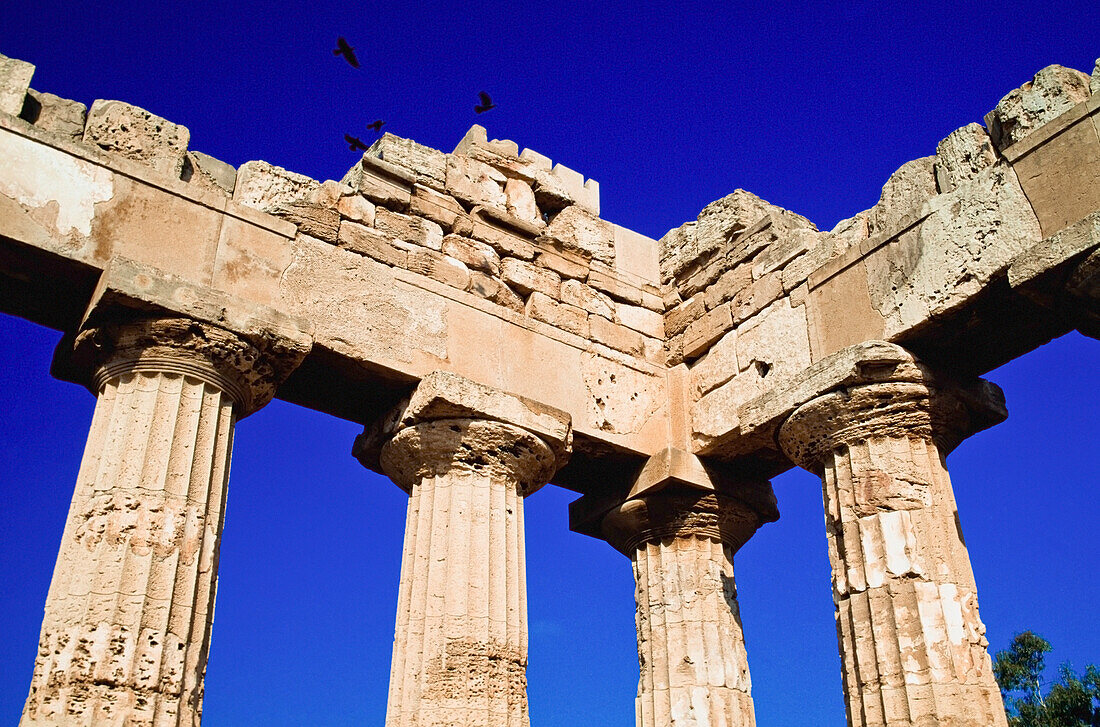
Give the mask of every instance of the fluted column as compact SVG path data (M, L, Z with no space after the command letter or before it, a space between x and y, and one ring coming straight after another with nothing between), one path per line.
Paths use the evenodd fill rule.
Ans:
M524 549L523 498L547 482L568 456L572 436L568 414L445 372L434 372L423 378L412 397L358 438L354 452L366 466L379 469L410 494L405 535L386 723L387 727L525 727L529 724L526 683L528 637Z
M93 388L98 398L48 596L32 682L20 724L24 727L52 725L199 725L213 612L219 547L235 418L261 404L255 382L272 383L256 349L238 336L216 327L170 317L107 325L81 333L77 346L94 354Z
M982 727L1007 724L987 649L984 626L979 617L976 589L944 457L957 443L972 432L971 413L959 398L918 381L884 381L853 386L817 397L797 409L780 429L780 444L793 461L821 475L838 632L849 724L870 726L943 725Z
M636 704L637 727L741 727L755 724L750 677L736 595L732 557L762 523L760 516L741 501L720 494L685 489L678 491L662 491L627 501L606 516L602 528L609 542L632 559L636 584L636 619L640 673Z

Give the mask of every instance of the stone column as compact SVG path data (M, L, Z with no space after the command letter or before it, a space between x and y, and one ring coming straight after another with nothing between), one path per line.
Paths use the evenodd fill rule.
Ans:
M155 318L100 326L80 334L77 349L90 356L92 386L98 399L48 595L33 678L20 725L24 727L52 725L199 725L212 620L219 549L234 421L267 402L279 377L249 341L216 326L175 318Z
M523 513L523 498L547 482L564 460L570 436L568 415L439 371L424 378L410 401L382 427L382 446L378 449L379 430L364 435L356 445L356 455L371 467L377 466L411 495L407 515L386 723L387 727L429 725L444 727L529 725L526 688L527 630Z
M943 725L982 727L1007 724L987 649L984 626L979 617L976 590L944 457L960 440L988 422L981 407L998 403L979 399L989 388L978 388L965 404L960 391L937 390L924 368L909 366L912 376L855 384L817 397L799 407L781 427L779 441L785 453L796 463L821 475L844 686L849 724L870 726Z
M636 703L637 727L741 727L755 725L750 678L734 583L733 556L762 523L761 517L743 502L714 492L677 488L628 500L605 516L602 530L610 543L632 559L636 584L636 618L640 674Z

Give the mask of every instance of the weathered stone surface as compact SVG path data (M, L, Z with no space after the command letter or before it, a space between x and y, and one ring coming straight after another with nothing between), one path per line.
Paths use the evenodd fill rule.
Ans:
M524 300L513 292L510 288L498 279L476 270L471 269L469 291L483 298L522 314L525 312Z
M692 399L697 400L715 388L725 383L738 374L740 370L737 359L737 332L734 330L727 333L711 346L709 350L690 367L690 379L692 387Z
M451 234L443 237L441 245L441 252L462 262L469 268L482 271L498 278L500 274L500 257L491 246L485 243L458 235Z
M506 201L506 208L509 213L522 220L532 222L541 221L534 194L530 185L523 181L515 179L508 179L505 183L504 190Z
M0 112L12 115L19 115L24 105L24 100L28 92L30 83L35 69L33 65L24 61L0 55Z
M606 295L587 285L576 280L564 280L561 286L561 298L562 302L585 310L594 315L601 316L610 321L615 321L616 311L615 302Z
M683 353L686 358L693 358L703 353L714 342L720 338L733 327L733 323L730 306L726 305L721 305L690 323L686 328L685 333Z
M307 199L309 194L320 187L320 183L308 177L262 161L250 161L241 165L237 172L233 196L235 201L253 208L269 212Z
M388 265L408 268L408 251L406 247L399 246L390 238L372 227L365 226L346 220L340 223L338 235L338 242L340 246Z
M373 226L375 221L376 205L360 194L356 192L341 197L337 205L337 209L342 219L361 223L368 226Z
M664 321L662 315L644 308L618 302L615 306L615 320L625 326L652 338L664 340Z
M414 173L420 183L441 189L446 180L446 155L442 152L420 144L412 140L400 137L385 132L364 154L404 168Z
M1092 95L1100 94L1100 58L1097 58L1096 62L1090 78L1089 90Z
M229 195L233 194L236 181L236 169L230 165L215 158L200 152L188 151L184 163L182 179L191 183L198 184L208 189L216 189Z
M501 272L503 282L521 294L526 296L535 290L555 299L560 299L561 278L554 272L514 258L507 258L502 261Z
M362 194L372 202L394 211L404 211L410 206L415 185L415 175L402 168L384 161L364 155L360 162L351 168L340 181Z
M95 145L108 152L117 154L149 166L178 179L181 173L189 139L189 129L122 101L95 100L88 113L83 138L84 143Z
M935 159L935 174L939 192L947 193L968 182L991 167L996 161L996 153L986 130L978 124L972 123L955 131L939 143Z
M407 270L432 278L460 290L466 290L470 282L469 270L464 263L434 250L420 247L411 247L408 252Z
M442 250L443 230L439 225L429 220L409 215L393 212L383 207L377 207L375 214L375 227L380 231L396 239L403 240L409 243L438 251Z
M536 320L542 321L562 330L587 338L589 332L588 315L585 310L565 303L561 303L535 290L526 301L526 315Z
M984 119L992 141L998 150L1003 150L1025 138L1030 133L1089 97L1090 77L1079 71L1057 65L1051 65L1039 71L1032 80L1006 95Z
M507 199L504 192L504 186L507 180L504 174L485 163L473 160L460 155L452 154L447 157L446 176L446 192L471 205L486 205L506 210Z
M615 249L613 229L610 224L600 219L579 206L574 205L564 209L553 218L544 234L565 250L576 252L610 266L614 264Z
M892 231L905 216L913 213L927 200L938 193L933 167L936 157L931 156L910 161L903 165L891 176L882 189L879 202L869 211L868 218L869 234L874 235Z
M83 137L87 107L81 103L59 97L53 94L38 92L29 88L20 116L25 120L33 124L39 129L75 140L79 140Z
M551 249L544 249L541 245L535 261L537 265L550 269L557 273L563 278L570 278L578 280L585 280L590 270L589 261L579 254L564 251L557 248Z
M600 316L589 316L589 323L590 336L593 341L603 344L613 349L635 356L643 356L645 349L645 340L641 334L624 326L618 325Z
M642 290L621 279L615 270L594 260L586 281L589 285L605 293L609 296L617 300L634 305L640 305L642 301Z

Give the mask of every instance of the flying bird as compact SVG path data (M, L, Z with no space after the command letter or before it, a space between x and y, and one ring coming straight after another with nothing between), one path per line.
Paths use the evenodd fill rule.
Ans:
M366 128L377 133L381 133L382 128L386 122L382 120L376 120L372 123L368 124Z
M348 134L344 134L344 139L349 145L349 149L353 151L359 150L364 152L368 149L367 145L357 137L352 136Z
M346 61L354 68L359 68L360 64L354 52L354 48L350 46L345 38L341 36L337 41L337 48L333 50L333 54L337 56L343 56Z
M483 113L497 106L492 101L491 97L485 92L483 91L478 94L480 101L480 105L475 105L474 109L477 114Z

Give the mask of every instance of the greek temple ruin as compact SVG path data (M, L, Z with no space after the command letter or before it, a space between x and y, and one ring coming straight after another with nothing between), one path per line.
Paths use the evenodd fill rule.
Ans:
M657 241L601 218L597 182L475 125L449 154L385 133L340 180L318 181L259 160L234 167L189 148L188 128L121 101L97 100L90 107L31 88L33 65L0 55L0 310L63 332L51 373L89 388L97 402L50 586L21 725L199 725L234 429L275 397L363 425L348 447L365 468L384 474L409 495L385 725L528 726L524 498L548 483L574 491L569 527L619 550L634 570L640 673L635 708L638 727L755 725L750 673L736 596L734 566L737 550L780 513L769 480L796 465L820 475L847 723L854 726L1007 726L945 457L967 437L1006 418L1004 395L981 375L1073 329L1100 338L1100 76L1052 65L997 102L981 124L963 126L886 180L879 203L823 232L803 217L737 189Z

